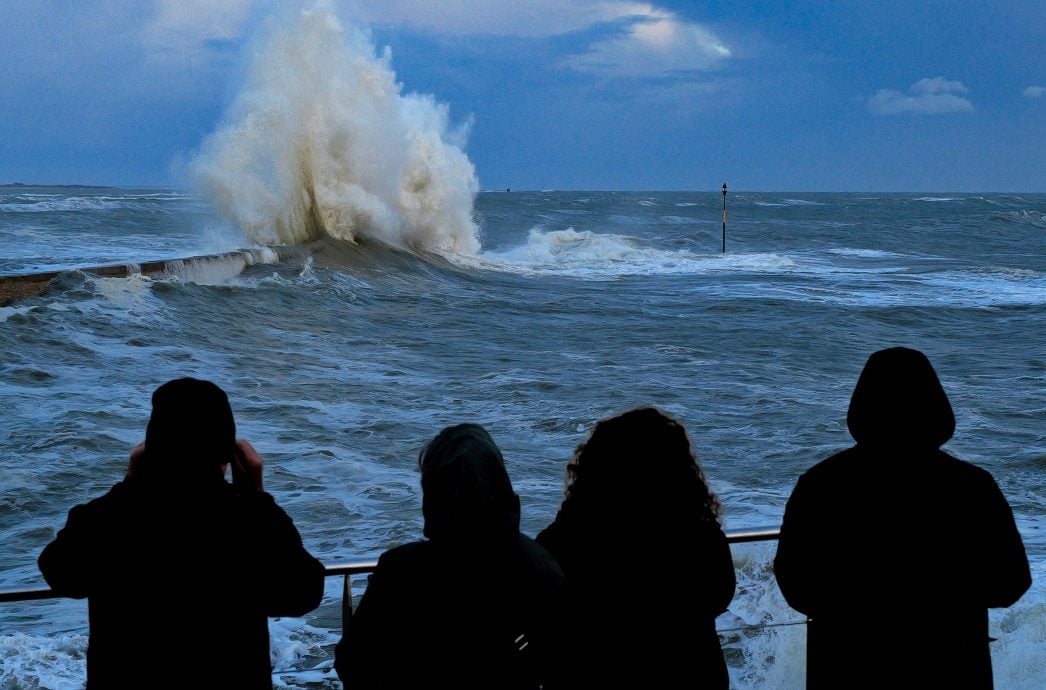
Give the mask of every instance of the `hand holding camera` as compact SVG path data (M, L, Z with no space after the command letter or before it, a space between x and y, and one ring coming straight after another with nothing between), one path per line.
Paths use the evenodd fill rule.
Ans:
M145 442L143 441L131 449L129 457L128 468L127 467L126 477L131 477L135 472L139 459L143 456L145 449Z
M263 469L264 461L250 443L244 439L237 439L235 452L233 457L232 468L233 485L242 491L249 492L263 492Z

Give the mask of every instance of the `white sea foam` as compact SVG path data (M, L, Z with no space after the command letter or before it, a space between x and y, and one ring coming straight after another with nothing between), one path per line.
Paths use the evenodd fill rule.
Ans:
M0 204L0 211L14 213L74 212L79 211L100 211L126 208L128 204L121 201L88 197L64 197L25 203L8 203Z
M769 207L794 206L820 206L824 203L809 200L786 198L776 202L766 201L752 201L755 206Z
M83 687L86 674L86 656L88 636L85 632L57 635L34 635L18 632L0 635L0 688L47 688L53 690L76 690ZM339 639L340 632L310 626L303 618L276 618L269 621L270 645L274 687L299 688L307 684L336 678L330 661L324 662L319 661ZM194 664L192 657L185 657L177 663Z
M478 185L473 166L462 149L466 128L450 131L447 107L427 95L403 94L392 69L389 49L378 58L366 31L352 24L343 26L325 3L285 25L273 24L251 64L248 80L226 119L226 125L209 138L191 168L219 211L260 244L296 244L326 236L351 241L366 239L419 250L472 254L480 249L472 207Z
M806 625L789 625L803 620L803 616L789 607L774 580L771 566L775 547L772 543L736 545L732 547L737 577L737 590L727 612L716 621L718 629L755 626L739 633L727 633L726 648L739 648L744 658L744 668L731 668L731 686L743 690L762 688L802 688L805 682L806 644ZM1042 587L1036 584L1011 609L990 609L989 635L997 640L990 647L996 687L1017 690L1037 690L1046 672L1046 603L1042 603ZM902 630L919 620L917 611L899 612L898 629ZM1033 582L1040 582L1041 566L1033 564Z
M961 199L953 197L931 197L921 197L914 199L915 201L932 202L946 202L961 201Z
M1011 610L999 612L998 623L993 622L989 633L997 638L991 646L996 687L1020 690L1039 690L1041 680L1046 677L1046 605L1040 598L1038 602L1027 605L1019 603ZM1028 592L1023 599L1035 600L1033 592Z
M732 547L738 586L727 613L717 621L718 629L748 627L744 631L727 633L726 646L738 648L743 653L744 663L742 668L731 668L731 686L745 690L759 688L802 688L805 681L805 626L792 624L805 620L803 616L789 607L776 584L772 572L774 544L739 544Z
M335 645L340 637L340 632L310 626L303 618L275 618L269 620L269 629L271 641L270 650L274 675L295 671L311 665L308 661L322 655L324 648Z
M33 308L25 306L12 307L0 306L0 323L4 323L13 316L26 314Z
M127 278L103 277L85 274L84 277L102 299L109 303L109 307L119 310L112 316L115 318L124 313L132 318L137 319L146 315L152 317L158 306L155 302L150 289L152 279L133 271ZM84 308L84 303L79 303L78 308Z
M835 248L826 250L828 254L833 254L843 256L851 256L863 258L887 258L898 257L902 255L891 252L879 250L852 248Z
M51 690L76 690L83 687L86 670L85 656L87 644L87 636L83 634L71 634L47 636L35 636L17 632L12 634L0 635L0 688L47 688Z
M972 270L911 271L905 255L885 251L850 248L835 248L816 253L804 252L795 254L757 253L700 254L685 250L671 250L649 246L636 237L569 229L552 231L533 228L526 244L468 257L449 257L453 262L467 268L515 273L528 276L559 276L599 280L638 275L723 274L744 275L789 274L812 282L769 287L762 282L750 288L738 283L731 288L735 297L752 290L752 297L767 296L804 302L844 304L858 306L938 306L973 308L1046 304L1046 275L1032 270L1007 268ZM891 259L891 264L860 262L864 260ZM836 256L851 260L844 263L831 260Z
M1005 212L994 212L993 216L1002 220L1011 222L1031 225L1035 227L1046 228L1046 214L1040 211L1024 209Z
M228 253L219 256L172 260L165 263L165 273L172 277L188 282L207 285L221 284L238 275L248 266L256 265L275 264L279 262L279 254L270 248L261 248Z
M972 272L948 271L921 276L920 281L930 288L927 292L932 295L931 304L968 306L1046 305L1046 275L1029 270L1002 268L1000 269Z
M152 210L165 209L164 202L188 200L192 198L178 192L162 191L161 192L106 194L68 195L55 193L41 194L20 194L12 196L0 195L4 202L0 204L0 212L15 213L80 212L125 210Z
M786 270L794 264L788 257L762 253L721 255L716 254L702 255L683 250L673 251L644 246L635 238L622 235L577 231L573 229L546 231L536 228L530 231L527 244L500 251L487 251L475 257L450 257L454 262L467 267L532 275L555 275L597 279L633 275L702 273L718 271L739 272L757 272Z

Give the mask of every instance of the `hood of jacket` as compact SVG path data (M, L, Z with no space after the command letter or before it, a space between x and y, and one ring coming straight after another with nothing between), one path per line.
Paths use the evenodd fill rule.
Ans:
M465 542L470 543L515 540L519 533L520 505L518 496L514 493L500 451L488 433L479 425L463 424L446 428L422 450L419 460L423 498L424 535L434 541Z
M152 411L146 432L144 456L139 464L141 476L151 481L179 484L213 483L222 481L221 465L231 462L236 448L235 424L228 398L223 390L211 382L190 378L183 378L170 381L157 388L152 397Z
M954 432L955 421L951 405L929 360L919 351L901 347L877 351L869 359L860 376L851 399L847 417L848 429L858 445L877 447L936 449L949 440Z

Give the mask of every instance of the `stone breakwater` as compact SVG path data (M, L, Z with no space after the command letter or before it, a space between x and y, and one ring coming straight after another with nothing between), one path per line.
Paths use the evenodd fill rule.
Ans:
M123 278L139 275L151 278L176 278L203 283L221 282L235 276L248 266L259 264L274 264L289 255L297 252L290 248L285 250L264 248L260 249L244 249L216 254L203 255L184 258L136 263L115 264L72 269L80 272L108 278ZM42 294L55 278L70 271L49 271L42 272L0 276L0 306L8 306L18 300Z

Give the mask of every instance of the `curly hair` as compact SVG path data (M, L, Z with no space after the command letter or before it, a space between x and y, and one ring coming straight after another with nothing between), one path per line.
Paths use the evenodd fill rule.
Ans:
M560 518L572 519L584 516L589 520L628 513L629 519L661 521L675 516L719 523L722 506L717 496L710 491L685 429L679 421L657 408L644 406L598 422L589 438L578 446L566 470L567 477L564 501L560 510Z

